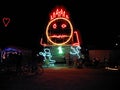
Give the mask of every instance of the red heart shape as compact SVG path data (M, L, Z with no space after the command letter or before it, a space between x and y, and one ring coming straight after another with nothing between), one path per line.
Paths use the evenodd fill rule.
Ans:
M10 18L6 17L5 16L2 20L5 27L7 27L10 22Z

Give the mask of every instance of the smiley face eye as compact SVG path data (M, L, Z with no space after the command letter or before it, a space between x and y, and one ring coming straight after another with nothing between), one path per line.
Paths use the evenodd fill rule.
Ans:
M56 29L57 28L57 24L55 22L53 25L53 29Z
M67 27L66 24L62 24L61 26L63 29Z

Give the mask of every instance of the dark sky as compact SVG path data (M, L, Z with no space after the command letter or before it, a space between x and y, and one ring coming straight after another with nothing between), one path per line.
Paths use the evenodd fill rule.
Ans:
M111 48L115 37L120 34L119 27L118 29L118 25L119 19L118 21L119 11L119 6L118 2L108 1L91 1L71 0L38 0L34 1L30 0L29 2L25 1L1 2L0 0L0 46L2 47L11 45L22 46L20 47L30 48L39 47L39 41L42 33L44 32L49 19L49 14L54 7L61 5L65 7L69 12L70 14L70 18L74 28L79 29L82 37L83 44L88 47L102 48L104 49ZM2 21L3 16L4 17L9 17L11 18L11 22L9 23L8 27L4 27Z

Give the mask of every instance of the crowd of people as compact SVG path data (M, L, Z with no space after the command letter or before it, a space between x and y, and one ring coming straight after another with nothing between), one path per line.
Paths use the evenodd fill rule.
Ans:
M29 61L25 64L23 64L23 56L22 52L11 52L11 53L4 55L6 56L2 58L2 63L0 63L0 68L4 69L3 70L8 72L9 71L14 69L14 71L18 72L16 73L28 72L26 73L31 72L35 72L37 73L42 72L44 71L43 67L44 63L48 68L49 66L49 64L50 60L48 59L44 61L44 56L37 54L38 53L32 54L32 58L31 60L27 60ZM72 56L68 53L69 54L66 54L64 59L67 66L73 67L75 68L79 68L90 67L88 66L96 68L99 66L100 66L101 62L102 61L103 67L107 67L110 66L110 60L109 62L108 58L104 58L104 60L99 60L101 59L97 57L90 58L92 59L87 58L82 54L79 59L77 56L74 56L70 57Z
M100 57L87 58L82 54L79 59L77 56L70 57L72 56L70 54L66 54L65 59L66 64L67 66L71 66L77 68L89 67L94 68L98 68L111 66L111 63L109 59L105 57L102 59L98 58Z

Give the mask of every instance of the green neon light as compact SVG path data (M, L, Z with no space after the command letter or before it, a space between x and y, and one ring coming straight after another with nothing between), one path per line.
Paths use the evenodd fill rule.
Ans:
M58 48L59 54L62 54L63 53L62 48L60 45Z

